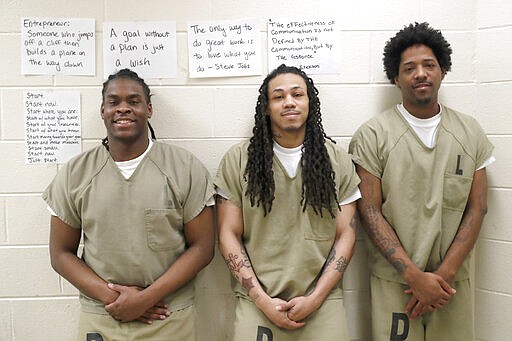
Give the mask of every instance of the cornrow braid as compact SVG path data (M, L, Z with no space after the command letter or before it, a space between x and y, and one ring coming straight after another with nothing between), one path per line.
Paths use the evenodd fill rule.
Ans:
M322 124L318 91L314 85L313 80L306 75L302 70L282 64L267 76L259 89L259 94L255 110L255 124L248 148L248 161L244 173L244 177L248 184L245 195L249 196L251 205L262 206L266 216L271 210L273 201L275 197L275 184L273 175L273 141L269 115L267 115L268 99L268 84L272 79L281 74L291 73L301 76L306 83L309 102L309 112L306 124L306 132L302 150L302 196L301 203L304 212L308 205L312 207L315 213L323 217L323 209L327 210L333 219L335 215L335 207L339 208L337 201L336 189L332 165L325 144L326 139L336 143L325 134Z

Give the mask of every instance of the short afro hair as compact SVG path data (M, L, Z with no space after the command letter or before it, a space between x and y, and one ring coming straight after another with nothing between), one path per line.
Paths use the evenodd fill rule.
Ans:
M445 73L451 70L451 56L452 50L449 43L445 39L439 30L432 29L427 22L420 23L416 23L406 26L387 42L385 46L383 56L384 70L391 83L395 85L395 79L399 73L399 67L402 53L411 46L419 44L428 46L432 50L438 61L441 68Z

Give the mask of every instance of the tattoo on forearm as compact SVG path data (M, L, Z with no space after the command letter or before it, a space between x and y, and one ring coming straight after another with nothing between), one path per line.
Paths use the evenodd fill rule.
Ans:
M348 265L348 261L346 257L342 255L339 259L335 260L336 257L336 252L334 248L332 248L326 260L322 273L326 272L330 264L334 262L335 261L335 271L336 270L341 273L343 273L346 269Z
M252 281L252 277L244 278L243 276L242 279L241 284L244 290L245 290L248 294L253 287L254 289L254 285Z
M252 268L251 264L246 252L245 248L241 245L240 254L230 253L224 259L230 271L235 278L240 282L240 271L243 267L248 268Z
M336 252L334 248L334 246L329 253L325 263L324 268L322 272L322 273L326 272L330 264L335 260Z
M242 262L243 262L242 266L247 268L251 268L252 267L247 253L244 247L245 246L241 246L241 249L240 249L242 257Z
M366 225L366 230L370 238L374 244L383 254L398 272L398 273L402 274L407 267L403 260L393 257L397 250L401 245L396 236L388 233L380 228L378 210L372 205L366 205L365 210L366 216L368 221Z
M351 228L355 230L357 226L357 214L354 214L351 219L350 223L349 224Z
M346 269L348 265L348 261L346 257L345 256L341 256L336 262L336 266L335 268L338 272L343 273Z
M400 259L394 259L392 262L393 267L396 269L399 274L402 274L407 267L407 265Z
M459 229L456 234L454 238L454 242L465 243L468 239L467 234L473 225L473 213L472 211L468 211L464 216L460 225Z

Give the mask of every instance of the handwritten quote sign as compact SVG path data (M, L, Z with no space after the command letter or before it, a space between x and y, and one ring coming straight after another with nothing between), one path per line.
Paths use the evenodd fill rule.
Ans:
M80 95L79 91L24 91L25 128L25 163L30 164L53 163L65 163L73 156L81 152Z
M262 73L261 66L261 44L259 32L259 22L256 20L226 20L224 21L207 21L191 22L187 24L188 29L189 75L192 78L211 77L225 77L255 75L259 75Z
M283 63L291 66L295 66L303 70L309 74L332 74L340 72L340 60L341 58L337 36L336 21L319 19L311 20L277 19L268 19L268 59L269 69L273 69Z
M129 68L137 73L143 78L175 78L177 73L176 36L176 23L173 21L157 21L153 22L115 22L105 23L103 27L104 78L107 78L111 74L123 68Z
M95 75L95 19L65 18L21 18L21 73L35 75L47 74L52 75L60 74L69 75Z

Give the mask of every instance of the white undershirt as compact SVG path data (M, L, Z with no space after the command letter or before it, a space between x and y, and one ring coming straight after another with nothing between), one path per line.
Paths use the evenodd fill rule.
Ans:
M296 176L298 167L302 156L302 143L300 146L292 148L286 148L281 146L274 141L273 145L273 149L274 153L281 163L285 169L288 175L292 178ZM339 205L345 205L355 201L362 197L358 187L356 187L352 193L345 199L340 202Z
M115 160L114 162L125 179L129 179L133 174L139 165L142 160L150 150L153 144L153 140L149 139L148 147L141 155L135 158L130 160L117 162ZM213 197L207 202L207 206L213 206L215 203ZM55 212L47 205L47 209L48 209L52 215L57 216Z
M440 110L438 114L430 118L425 119L421 119L414 116L409 113L403 105L402 102L396 106L398 110L413 129L422 142L428 147L431 148L435 146L436 136L440 122L441 122L442 106L439 106ZM483 164L478 167L477 170L484 168L496 161L495 157L491 155L488 159L483 162Z
M274 141L273 145L273 149L274 153L284 167L286 172L288 176L292 178L296 176L299 163L301 159L302 153L302 143L300 146L292 148L285 148L281 146ZM361 198L361 194L357 186L352 193L345 199L340 202L339 205L346 205L351 203ZM217 187L216 190L218 195L222 196L224 198L229 200L227 194Z

